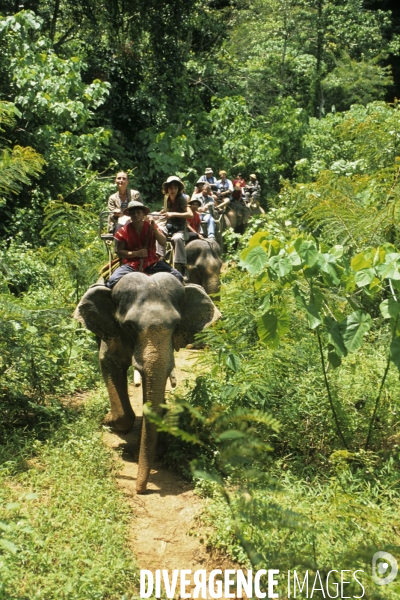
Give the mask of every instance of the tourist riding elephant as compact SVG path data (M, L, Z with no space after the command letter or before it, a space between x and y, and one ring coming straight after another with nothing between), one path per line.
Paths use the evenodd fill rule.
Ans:
M243 234L247 223L251 215L251 212L249 208L240 202L235 201L230 203L226 208L225 217L225 223L227 228L232 227L236 233Z
M201 285L208 294L218 294L220 289L220 273L222 262L220 256L221 250L217 242L212 239L201 239L192 241L186 248L188 279L190 283Z
M105 417L105 423L117 431L126 432L132 428L135 418L128 395L127 372L131 364L141 373L143 380L143 401L151 403L151 409L160 415L167 378L174 366L174 351L193 342L194 335L220 317L220 313L202 288L196 285L183 286L178 279L168 273L157 273L150 277L136 271L124 276L112 290L102 285L92 287L85 293L77 307L74 316L101 339L99 356L101 371L109 393L111 412ZM136 493L145 493L157 440L157 427L144 416L143 420Z

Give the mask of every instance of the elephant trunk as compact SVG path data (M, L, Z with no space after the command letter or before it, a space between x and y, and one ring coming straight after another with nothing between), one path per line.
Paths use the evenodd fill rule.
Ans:
M208 277L208 278L205 290L206 290L207 294L219 294L220 288L220 279L219 274L213 274ZM214 295L214 299L219 299L219 295L218 298L216 298Z
M163 331L155 328L151 333L147 332L147 336L141 349L139 362L143 380L143 403L150 402L152 412L160 415L162 410L160 406L164 402L165 389L167 378L173 367L173 355L171 335L171 331ZM142 425L138 472L136 488L138 494L145 493L156 448L157 438L157 425L153 423L144 415Z

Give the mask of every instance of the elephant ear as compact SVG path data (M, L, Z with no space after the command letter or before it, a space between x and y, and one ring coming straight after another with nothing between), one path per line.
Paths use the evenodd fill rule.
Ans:
M111 339L119 336L121 332L119 325L114 316L115 310L115 306L111 297L111 290L104 286L94 286L85 293L78 305L74 313L73 317L80 321L88 329L104 340Z
M173 337L173 341L175 350L184 347L188 344L193 343L195 334L207 327L220 318L221 314L212 301L201 286L193 284L189 284L185 286L185 294L184 301L181 313L181 320L175 329Z

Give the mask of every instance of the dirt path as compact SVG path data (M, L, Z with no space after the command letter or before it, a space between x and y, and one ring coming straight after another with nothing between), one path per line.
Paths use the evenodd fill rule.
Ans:
M215 568L234 568L231 562L221 557L212 557L198 538L187 534L195 524L195 516L204 505L204 501L193 493L193 486L184 481L177 475L156 462L151 472L148 491L145 495L137 495L135 490L138 464L138 441L141 419L137 418L133 430L127 434L117 434L106 432L104 436L106 444L115 449L121 451L122 470L117 477L118 484L128 498L136 517L129 535L133 552L137 558L139 568L154 571L158 569L167 569L171 574L173 569L189 569L193 571L204 568L209 572ZM176 373L178 386L182 386L185 379L193 378L194 364L196 360L197 351L181 350L176 356ZM129 391L132 405L137 416L142 416L142 388L131 386ZM171 389L168 382L167 393Z

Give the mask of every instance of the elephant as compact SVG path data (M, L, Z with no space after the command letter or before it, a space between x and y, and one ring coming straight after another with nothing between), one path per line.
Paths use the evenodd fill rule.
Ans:
M212 239L201 239L190 242L186 247L188 279L189 283L198 284L202 286L207 294L219 294L220 286L220 272L222 264L221 256L221 250L216 240Z
M251 210L245 205L240 202L234 201L229 204L226 208L225 215L225 222L226 228L232 227L235 233L243 234L247 223L251 215Z
M99 359L101 371L108 390L111 408L104 423L119 432L128 432L134 424L135 416L128 397L127 372L131 364L141 373L143 382L143 402L150 402L153 411L160 415L165 392L166 381L174 367L174 351L193 342L195 334L211 324L221 316L215 305L200 286L189 284L184 287L177 278L168 273L158 273L149 277L136 271L124 276L112 290L102 285L95 285L88 289L77 306L74 316L100 339ZM156 447L157 437L157 428L144 414L143 418L136 489L138 494L145 493Z

